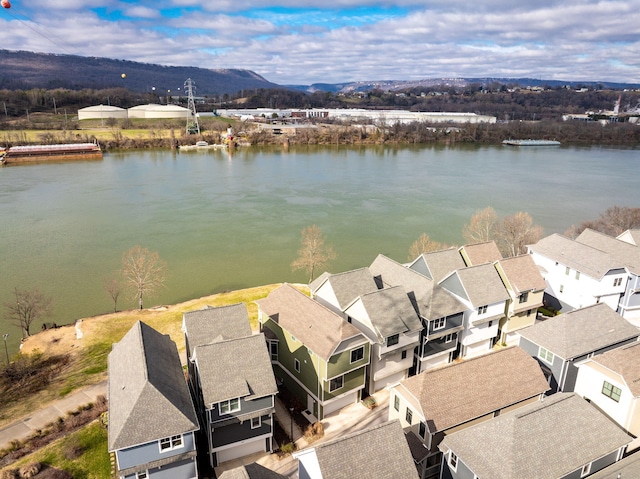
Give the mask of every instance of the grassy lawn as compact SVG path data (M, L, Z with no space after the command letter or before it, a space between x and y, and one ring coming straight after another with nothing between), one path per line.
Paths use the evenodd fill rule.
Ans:
M184 338L181 329L183 312L200 309L206 305L217 306L233 304L241 302L246 303L252 328L258 330L256 300L267 296L277 285L268 285L224 293L221 293L161 308L125 311L83 319L81 327L83 337L77 340L74 325L40 332L31 337L23 344L22 352L27 354L38 350L45 355L69 354L71 359L62 372L43 390L34 394L27 395L19 401L9 404L0 403L0 428L39 409L79 388L97 383L107 378L107 357L114 342L118 342L138 319L143 321L160 332L169 335L175 341L181 355L185 350Z
M107 428L99 421L94 421L87 426L58 440L39 450L22 458L10 465L7 469L17 469L22 466L36 462L67 471L76 479L106 479L110 477L111 469L109 455L107 451Z

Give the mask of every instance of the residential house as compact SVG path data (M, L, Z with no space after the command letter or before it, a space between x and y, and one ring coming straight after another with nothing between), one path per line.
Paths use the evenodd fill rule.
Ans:
M227 461L257 452L273 450L274 407L277 389L264 334L252 335L245 304L241 303L233 305L188 312L183 315L183 328L188 357L189 384L198 406L202 429L206 432L209 462L213 468Z
M336 274L331 274L326 272L321 275L309 285L312 298L323 305L346 318L345 309L356 299L361 295L375 291L384 287L377 284L369 268L360 268L358 269Z
M423 326L418 345L414 352L414 365L410 371L410 375L438 366L450 363L458 347L459 335L463 329L463 318L466 306L454 296L438 285L435 279L450 271L451 264L465 266L456 250L446 250L442 252L423 254L409 267L402 265L383 255L378 255L369 268L378 284L387 288L400 286L406 292L422 322Z
M218 479L287 479L287 476L284 476L261 465L256 463L253 463L244 465L224 471L218 476Z
M635 342L628 345L620 347L592 357L579 365L575 388L575 392L595 405L630 434L636 437L640 436L640 342Z
M539 266L546 283L546 292L550 297L547 302L559 310L566 311L576 309L599 303L604 303L627 319L640 319L640 247L630 243L587 229L574 240L558 234L551 235L528 247L535 263Z
M423 372L407 379L391 389L389 403L389 419L399 419L405 431L422 479L439 477L441 468L441 456L438 446L444 437L453 432L490 419L505 412L539 400L549 387L536 361L518 347L510 347L491 353Z
M627 479L640 478L640 454L635 453L625 457L619 461L602 469L594 474L590 475L590 479Z
M486 241L488 242L477 243L463 246L459 248L460 255L462 256L467 266L479 265L489 263L494 263L503 259L503 257L494 241Z
M298 478L303 479L350 479L357 477L383 479L414 479L418 478L402 429L397 421L390 421L383 424L370 427L361 431L343 435L338 438L314 447L309 447L293 454L298 460Z
M522 255L500 260L494 263L495 267L503 282L509 295L509 299L506 304L505 316L499 322L500 335L499 342L503 344L513 345L518 343L519 339L517 331L535 324L537 309L543 305L544 290L546 286L545 281L530 255Z
M139 320L120 341L114 344L108 358L108 393L109 405L108 448L115 456L118 477L130 479L164 478L193 479L197 477L195 433L199 428L196 412L185 379L176 345L168 335L163 335Z
M471 478L484 479L565 479L586 477L620 460L632 438L592 406L575 394L558 394L499 416L491 420L447 435L439 446L446 459L446 465L443 476L455 479Z
M587 359L623 345L637 341L640 335L640 331L604 304L601 303L559 315L518 331L520 337L519 346L532 356L538 360L549 381L552 392L560 391L569 392L574 391L579 364Z
M463 319L464 328L460 334L459 347L459 356L468 357L488 352L494 345L497 340L500 322L505 318L506 301L510 298L501 278L493 264L486 263L480 265L468 267L454 271L438 283L457 299L466 306Z
M267 338L271 361L277 380L299 399L304 408L303 412L310 422L320 421L329 414L361 399L361 392L365 388L366 372L370 357L370 342L360 330L326 307L302 293L289 284L285 284L273 290L266 298L257 301L260 326Z

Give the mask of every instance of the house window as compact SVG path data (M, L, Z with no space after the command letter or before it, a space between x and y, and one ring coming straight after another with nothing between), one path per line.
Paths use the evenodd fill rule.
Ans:
M478 308L477 313L479 315L485 314L487 311L488 305L485 305Z
M528 311L527 309L527 317L531 316L531 315L533 311L533 309L529 309Z
M387 337L386 344L387 348L388 347L395 345L399 343L399 334L394 334L394 335Z
M143 471L136 473L136 479L147 479L148 477L148 471L146 470L144 471Z
M276 342L270 342L270 352L271 360L273 361L277 361L278 359L278 343Z
M447 334L444 339L444 342L447 343L448 343L454 340L456 336L455 334Z
M295 371L299 373L300 371L300 361L296 358L294 358L294 365Z
M519 303L524 303L528 301L528 298L529 292L524 292L520 294L519 299Z
M582 467L581 474L580 478L581 477L584 477L590 474L591 470L591 464L593 463L588 463Z
M179 448L183 446L183 440L182 435L177 435L165 438L159 440L160 448L160 452L163 452Z
M353 363L357 362L363 359L364 357L364 346L362 346L358 348L351 351L351 357L350 362Z
M260 427L261 427L261 417L251 418L251 429L256 429Z
M614 401L619 402L621 394L621 389L612 385L612 384L606 381L604 381L602 390L602 394L609 397L614 400Z
M615 287L620 286L622 282L622 278L614 278L614 281L613 286Z
M570 268L568 267L566 267L565 272L566 275L569 275L570 272Z
M403 350L401 354L401 359L403 360L407 358L407 350Z
M343 387L343 376L341 376L330 380L329 391L332 392Z
M239 398L234 398L236 399L231 399L227 401L223 401L219 403L219 407L220 415L227 414L234 412L240 411L240 402Z
M490 321L486 324L488 324L487 327L487 328L491 328L493 324L493 320L491 321Z
M352 317L348 316L347 317L347 322L351 324L353 321Z
M422 439L425 439L426 433L426 426L425 422L420 422L419 429L419 434Z
M539 350L538 357L550 364L552 364L554 359L554 357L553 353L549 351L542 347L540 347Z
M394 409L397 411L399 411L400 405L400 400L399 396L396 395L394 398Z
M577 280L579 280L580 276L580 272L578 271L576 271L575 278Z
M438 318L440 319L436 319L433 323L433 329L434 331L445 328L446 323L446 318Z
M561 285L559 287L559 292L562 293L563 293L564 287L565 286Z
M408 406L406 410L405 418L408 424L411 425L412 421L412 411Z
M451 450L448 461L449 468L450 467L455 473L457 469L458 457Z

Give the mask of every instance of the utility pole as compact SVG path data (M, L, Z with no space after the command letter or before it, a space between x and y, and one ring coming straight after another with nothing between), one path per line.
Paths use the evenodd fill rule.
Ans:
M199 124L198 117L195 105L194 94L196 88L195 83L190 77L184 82L184 88L187 93L188 97L188 103L189 115L187 121L186 130L186 134L200 134L200 129Z

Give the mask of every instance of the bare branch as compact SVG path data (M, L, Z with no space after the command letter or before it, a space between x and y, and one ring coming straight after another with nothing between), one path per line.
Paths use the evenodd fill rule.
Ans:
M53 299L39 291L39 289L29 290L20 290L16 287L14 290L15 302L7 302L4 304L6 309L6 316L8 320L21 327L23 336L26 337L30 336L30 327L34 322L51 315L53 304Z
M291 264L292 270L295 271L301 269L307 271L310 275L309 283L313 281L314 275L316 269L326 267L327 263L336 258L336 254L331 246L325 244L325 240L319 227L315 225L307 227L302 230L301 247L298 251L298 256Z
M137 245L128 250L123 254L122 261L122 268L121 272L124 280L124 285L128 290L131 298L137 300L140 309L143 309L143 297L156 293L164 284L167 277L166 264L159 256L157 252L151 252L147 249Z
M410 247L409 251L409 255L408 259L412 260L424 253L436 251L446 249L450 247L449 245L433 240L424 232Z
M463 236L468 243L480 243L492 240L495 236L495 229L498 222L497 212L490 206L476 212L471 218L469 224L463 227Z

